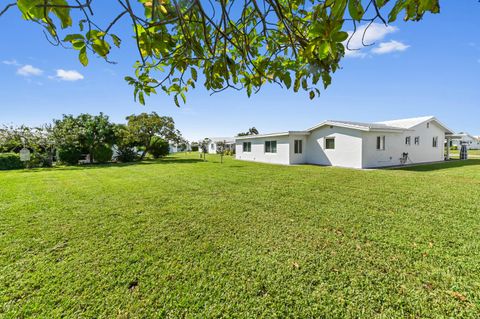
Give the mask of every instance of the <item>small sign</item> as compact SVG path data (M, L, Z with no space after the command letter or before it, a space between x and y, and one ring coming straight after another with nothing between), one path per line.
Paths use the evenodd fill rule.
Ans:
M20 160L23 162L29 161L31 156L30 155L30 151L26 148L24 148L20 150Z

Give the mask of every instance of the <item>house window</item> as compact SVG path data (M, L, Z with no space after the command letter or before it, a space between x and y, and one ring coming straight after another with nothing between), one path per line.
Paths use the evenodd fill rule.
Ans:
M432 146L436 148L437 146L438 148L438 137L433 137L432 144Z
M251 152L251 142L243 142L243 152Z
M211 149L213 150L215 148L215 144L211 144Z
M416 145L420 145L420 138L418 135L416 138L415 136L414 143Z
M326 138L325 141L325 149L335 149L335 138Z
M376 147L377 150L385 150L385 136L377 136Z
M302 142L304 141L300 140L294 140L294 153L297 154L302 154L303 150L302 149L303 147Z
M428 129L430 125L430 124L428 121L427 126Z
M407 145L411 145L411 137L409 136L408 135L405 139L405 144Z
M277 153L277 141L265 141L265 153Z

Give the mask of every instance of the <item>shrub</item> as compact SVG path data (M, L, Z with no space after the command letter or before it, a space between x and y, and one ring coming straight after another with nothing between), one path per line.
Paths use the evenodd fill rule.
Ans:
M52 157L47 153L46 153L35 152L31 154L31 159L27 163L28 168L45 167L52 167Z
M158 158L169 154L169 143L164 140L160 138L156 137L155 136L152 140L151 144L148 151L154 158Z
M93 157L96 162L102 163L106 163L112 160L113 152L112 148L107 145L100 145L96 147L95 147L93 151Z
M132 162L136 160L137 158L137 154L134 148L133 147L123 146L117 146L116 153L114 157L115 160L121 162L125 163L126 162Z
M198 152L199 150L199 149L198 145L192 145L191 147L191 151L194 152Z
M58 149L58 157L59 161L68 165L77 165L82 155L80 150L76 148L70 147L66 147L68 148L62 148Z
M24 168L24 165L22 161L20 161L20 157L19 154L13 153L0 153L0 170L4 170L19 169Z

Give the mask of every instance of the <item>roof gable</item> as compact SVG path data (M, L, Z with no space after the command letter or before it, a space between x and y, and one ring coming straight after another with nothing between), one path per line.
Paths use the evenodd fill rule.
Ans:
M399 127L384 124L380 123L370 123L358 122L346 121L328 120L323 122L322 122L317 125L310 128L306 131L311 131L319 128L325 126L334 126L346 128L363 131L386 131L401 132L406 130L406 129Z
M403 119L377 122L382 124L395 126L404 128L405 129L411 129L421 124L428 122L434 122L442 128L446 133L453 134L453 131L451 130L434 116L423 116L425 117L420 117Z

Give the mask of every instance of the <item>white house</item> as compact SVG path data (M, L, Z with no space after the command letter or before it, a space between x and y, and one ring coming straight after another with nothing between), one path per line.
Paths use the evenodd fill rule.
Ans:
M208 149L208 153L212 154L216 154L217 152L218 147L217 143L225 143L225 149L232 150L236 149L235 148L235 138L231 137L209 137ZM203 150L199 149L199 153Z
M460 149L461 145L466 145L467 149L480 149L480 139L465 132L461 132L457 134L456 133L454 138L452 138L450 145L451 146L456 146Z
M236 137L236 159L243 160L282 164L312 164L359 168L370 168L429 162L443 161L445 158L444 141L453 132L433 116L372 123L364 123L344 121L325 121L304 131L290 131L277 133Z

